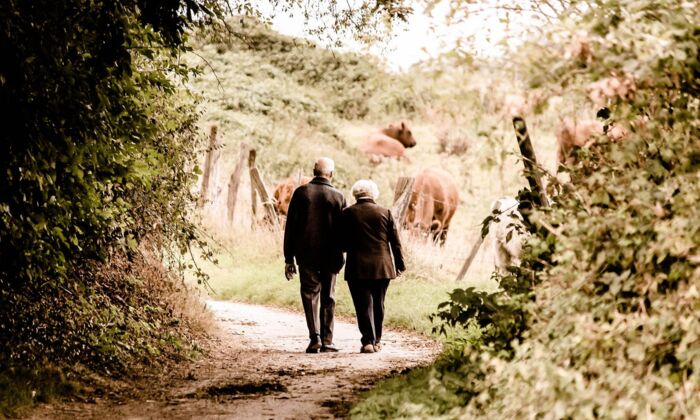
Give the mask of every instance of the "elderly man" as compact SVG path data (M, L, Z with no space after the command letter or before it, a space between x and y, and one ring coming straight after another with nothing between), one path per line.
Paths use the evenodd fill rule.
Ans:
M299 269L302 302L309 332L310 341L306 353L331 352L338 351L333 342L334 312L335 304L334 293L336 277L344 262L338 232L341 213L346 204L344 196L330 184L334 171L334 162L329 158L321 158L316 161L314 168L314 177L308 184L298 187L292 195L287 216L284 238L285 276L289 280L296 274L295 259Z
M347 254L347 261L345 275L351 294L361 335L361 353L373 353L380 350L384 316L384 299L390 281L406 270L396 225L389 209L374 203L379 194L377 185L371 180L359 180L352 186L352 193L358 202L342 211L342 229L343 247Z

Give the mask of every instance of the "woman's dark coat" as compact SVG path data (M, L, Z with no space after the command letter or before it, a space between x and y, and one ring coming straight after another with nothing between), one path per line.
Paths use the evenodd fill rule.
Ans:
M371 198L360 198L357 203L343 210L341 218L342 242L343 250L347 252L345 275L345 280L361 280L392 279L397 276L397 270L400 272L405 271L405 266L396 225L389 209L376 204Z

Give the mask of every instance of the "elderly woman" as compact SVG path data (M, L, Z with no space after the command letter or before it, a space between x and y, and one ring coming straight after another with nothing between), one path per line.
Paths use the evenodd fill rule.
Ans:
M384 316L384 299L390 280L395 278L405 270L401 247L396 225L389 209L374 203L379 194L377 185L371 180L359 180L352 186L352 193L357 203L344 209L341 218L343 247L347 254L345 277L349 287L355 308L359 328L362 335L361 353L374 353L381 349L382 328Z

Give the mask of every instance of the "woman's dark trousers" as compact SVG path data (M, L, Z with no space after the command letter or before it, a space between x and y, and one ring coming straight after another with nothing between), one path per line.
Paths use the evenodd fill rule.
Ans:
M347 282L350 290L356 313L358 326L362 335L361 341L363 346L369 344L375 344L380 342L382 334L384 315L384 301L389 282L388 278L379 280L351 280Z

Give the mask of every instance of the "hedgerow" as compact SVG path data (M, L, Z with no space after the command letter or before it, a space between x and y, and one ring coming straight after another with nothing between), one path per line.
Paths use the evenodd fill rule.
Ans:
M0 94L3 119L0 142L0 309L0 375L19 369L55 365L61 368L81 364L102 372L125 372L146 354L182 347L181 356L190 353L192 343L186 323L176 325L178 299L169 299L179 286L168 273L153 277L147 266L159 267L166 258L160 253L173 250L173 261L197 239L196 228L188 219L196 155L201 146L194 101L180 83L193 73L176 59L184 49L185 29L197 19L204 21L216 16L220 7L213 1L172 2L165 6L143 1L96 2L77 0L73 1L8 1L0 6Z
M578 152L578 163L567 169L573 182L561 184L551 177L552 206L538 208L526 215L533 234L525 248L522 266L509 268L509 274L500 279L501 289L493 294L471 290L455 290L436 315L446 325L478 325L483 331L481 342L469 346L451 363L443 363L433 378L455 395L468 395L463 404L450 403L448 398L439 406L412 406L411 416L442 415L449 418L695 418L700 416L700 211L700 98L698 46L700 42L696 5L681 0L572 2L556 25L547 27L535 42L521 46L520 53L527 54L533 86L580 94L589 83L608 77L625 77L634 81L635 89L631 96L606 98L614 120L631 128L628 137L614 143L601 136L593 146ZM562 60L565 44L585 35L593 56ZM389 403L395 415L411 404L406 399ZM451 371L462 379L446 381L440 378ZM353 413L363 413L364 402Z

